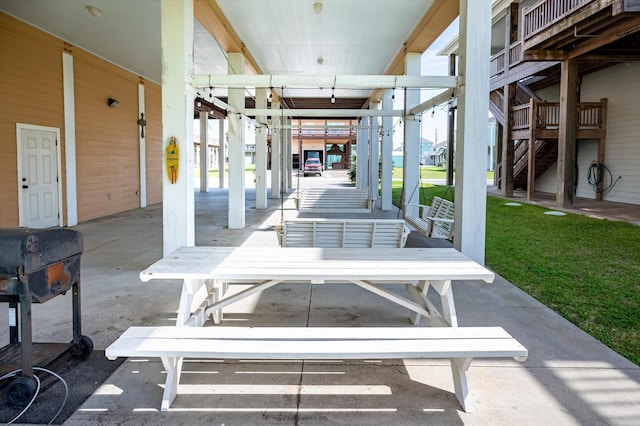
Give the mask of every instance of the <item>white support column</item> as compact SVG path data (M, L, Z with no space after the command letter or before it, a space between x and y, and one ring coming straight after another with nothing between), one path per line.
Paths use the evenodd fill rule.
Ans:
M67 226L78 225L77 210L77 193L76 160L75 116L74 68L73 56L67 53L62 53L63 77L63 95L65 146L65 161L67 209ZM60 227L63 225L61 216L59 223Z
M140 203L140 207L143 208L147 206L146 193L146 143L144 135L142 137L145 127L141 127L139 135L139 183L140 187L139 191ZM145 89L144 84L140 83L138 85L138 118L146 120L142 117L146 117L145 106Z
M455 221L454 246L463 253L479 263L484 265L486 226L486 154L488 138L488 120L489 66L488 59L490 52L491 0L460 0L459 62L458 115L456 150L455 206Z
M256 197L256 209L267 209L267 137L266 116L255 116L259 126L256 132L256 173L255 177ZM255 100L257 109L265 109L266 105L267 93L265 88L256 88Z
M357 134L356 159L356 189L367 189L368 185L369 167L368 169L369 139L369 135L370 117L362 117Z
M404 116L403 184L403 203L418 204L420 187L420 129L420 123L416 115ZM421 53L411 52L406 54L405 59L405 74L409 76L419 76L421 73ZM420 104L420 89L406 89L404 98L405 106L405 111L409 111L413 108ZM404 213L413 216L418 216L416 207L407 207Z
M209 136L208 127L208 112L202 110L199 115L200 133L200 154L199 158L200 164L200 192L208 192L208 185L209 181L208 172L208 163L209 149L208 142Z
M369 138L369 198L371 201L371 206L375 208L375 203L378 197L379 169L380 148L379 125L378 117L372 116L371 119L371 126ZM370 103L370 109L374 110L378 109L379 104L375 103Z
M283 129L281 127L281 118L279 111L280 106L279 102L272 102L272 122L271 145L271 199L279 199L281 190L281 178L280 174L281 170L280 160L281 154L281 142Z
M293 132L291 128L291 124L292 122L291 118L286 118L286 124L287 126L285 144L285 167L284 171L286 178L286 184L287 192L291 190L293 185L292 164L292 138Z
M381 210L387 211L392 209L392 178L393 160L392 156L393 148L393 117L382 117L382 132L383 130L381 151L382 163L381 192ZM393 109L393 104L392 97L393 93L392 89L385 89L383 93L382 110Z
M241 229L245 227L245 162L244 158L245 136L245 123L240 114L229 112L227 116L228 125L229 177L228 225L229 229ZM228 74L244 74L245 59L243 53L228 53ZM245 105L245 91L242 87L241 88L228 89L228 103L230 107L239 110L243 110Z
M218 157L219 179L219 188L225 188L225 173L226 157L227 155L225 147L226 138L225 135L225 120L223 119L218 120L219 126L219 142Z
M64 139L65 161L65 168L67 187L67 226L78 225L78 197L77 192L76 169L76 102L74 86L73 56L67 53L62 53L62 72L64 107ZM62 216L58 222L60 226L64 225Z
M194 228L195 217L194 210L193 108L194 94L188 81L193 72L193 2L185 2L181 0L161 0L162 79L163 155L163 171L162 175L163 187L163 254L167 255L181 246L193 246L195 237ZM171 137L176 137L179 154L177 181L173 184L168 180L165 151Z

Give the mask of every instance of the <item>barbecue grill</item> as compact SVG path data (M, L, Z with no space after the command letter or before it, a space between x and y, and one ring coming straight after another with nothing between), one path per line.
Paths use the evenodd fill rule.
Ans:
M62 228L43 229L7 228L0 228L0 302L9 303L9 344L0 349L0 375L6 374L17 366L21 371L6 389L7 400L13 405L24 406L30 402L37 388L37 382L33 375L34 364L45 366L66 352L83 359L94 349L91 339L81 335L80 306L80 260L83 247L83 238L80 232ZM32 343L31 303L43 303L59 295L66 294L70 289L72 294L73 340L69 343Z

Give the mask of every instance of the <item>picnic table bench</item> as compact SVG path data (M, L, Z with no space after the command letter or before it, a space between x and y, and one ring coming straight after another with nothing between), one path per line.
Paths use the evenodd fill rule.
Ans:
M521 362L528 356L527 349L500 327L459 327L451 286L452 279L468 284L481 280L490 283L495 274L453 249L355 248L337 248L329 250L321 248L183 247L155 263L140 274L141 281L175 279L182 280L182 293L175 327L132 327L105 350L108 359L120 357L160 357L167 372L161 410L167 411L176 396L184 358L314 360L337 359L442 358L450 360L456 397L465 411L472 410L465 372L474 358L512 357ZM223 307L282 282L299 283L352 283L373 292L410 310L414 324L423 316L429 319L430 327L230 327L214 326L200 327L210 315L220 320ZM236 280L245 281L255 280L256 284L233 295L225 295L220 289ZM406 285L412 301L371 282L373 280ZM440 295L441 312L426 298L430 286Z
M327 248L350 247L404 247L408 233L405 221L401 219L350 219L316 218L299 218L295 219L286 219L282 222L280 239L282 247L323 247Z
M298 210L302 212L323 213L321 212L340 213L371 213L371 206L368 191L352 188L309 188L298 191Z
M454 215L455 211L453 202L444 199L437 196L433 198L431 205L415 204L409 203L405 204L405 211L404 220L410 225L420 232L424 233L426 237L435 238L443 238L449 240L453 239L454 223Z

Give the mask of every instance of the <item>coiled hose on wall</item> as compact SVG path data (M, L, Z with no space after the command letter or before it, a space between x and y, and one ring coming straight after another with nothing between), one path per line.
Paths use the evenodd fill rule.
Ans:
M613 177L611 172L607 166L603 163L593 161L588 169L587 177L589 185L593 188L594 192L605 194L611 191L617 183L621 178L620 175L614 182ZM605 172L609 177L609 184L606 186L604 186L605 178Z

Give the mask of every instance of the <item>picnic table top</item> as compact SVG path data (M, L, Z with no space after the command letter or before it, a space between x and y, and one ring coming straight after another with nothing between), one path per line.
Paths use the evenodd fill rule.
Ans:
M155 279L199 279L244 280L321 281L359 280L396 281L423 280L480 280L490 283L495 277L494 273L452 248L328 248L246 247L200 247L181 247L140 272L140 279L145 282Z

